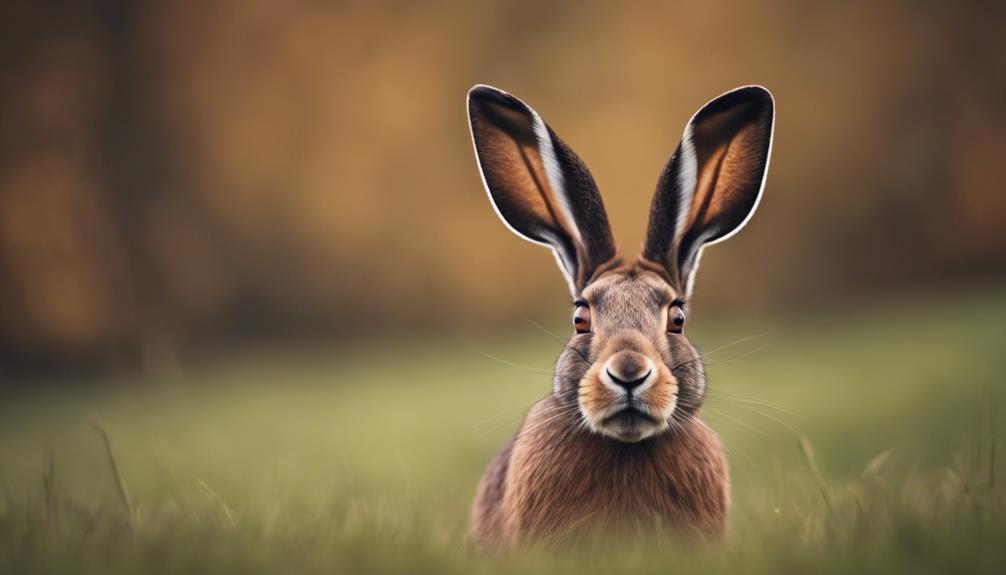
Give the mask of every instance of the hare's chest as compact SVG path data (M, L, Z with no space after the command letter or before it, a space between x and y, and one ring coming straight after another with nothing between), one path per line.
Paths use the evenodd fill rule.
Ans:
M509 520L508 530L513 538L537 538L583 529L602 529L606 531L627 531L663 526L688 526L694 523L694 506L672 470L660 469L646 451L618 453L600 451L594 446L574 445L542 450L518 442L513 451L504 500Z

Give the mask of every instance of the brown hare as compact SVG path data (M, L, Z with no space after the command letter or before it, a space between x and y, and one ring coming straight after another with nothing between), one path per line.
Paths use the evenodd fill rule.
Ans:
M665 526L685 534L718 537L726 531L730 501L728 468L718 436L705 424L699 411L707 388L701 356L684 334L689 299L703 248L731 237L748 221L760 200L769 161L774 123L774 99L762 86L741 87L710 101L692 117L658 181L642 255L628 264L618 257L601 197L585 165L534 110L512 95L488 86L476 85L468 94L469 121L480 173L494 208L505 224L520 237L551 248L573 296L573 334L557 360L552 393L531 407L519 430L493 460L479 483L472 510L472 536L479 545L492 550L551 540L589 525L615 534Z

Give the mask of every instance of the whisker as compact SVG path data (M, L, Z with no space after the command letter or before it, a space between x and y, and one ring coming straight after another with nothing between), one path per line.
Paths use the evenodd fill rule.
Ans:
M567 346L567 350L568 349L574 352L583 363L589 367L593 365L579 350L572 346Z
M552 337L577 354L582 361L589 366L592 363L577 349L569 345L569 338L564 338L552 332L529 318L526 318L526 321L546 334Z
M537 422L530 427L520 429L520 434L531 433L539 429L554 420L574 413L579 408L575 405L564 410L557 414L553 412L549 417L542 421Z
M670 429L672 433L676 437L680 436L678 434L679 430L683 434L685 430L683 424L675 417L675 413L673 411L668 421L670 425Z
M574 406L559 405L544 409L536 415L541 416L539 417L549 416L563 412L567 412L573 410Z
M715 366L728 364L745 358L758 352L762 351L769 346L763 346L751 351L725 360L705 363L708 366ZM700 354L692 358L683 361L676 364L670 368L671 372L685 365L704 359L709 354Z
M535 367L521 364L503 359L484 352L478 352L480 355L508 366L514 367L540 375L546 375L550 376L554 374L550 371Z
M736 407L758 414L783 426L799 436L803 435L800 431L788 423L774 416L744 405L737 402Z
M673 371L678 368L693 362L701 360L711 355L734 346L757 338L764 337L771 334L773 332L764 332L764 333L748 336L718 347L707 352L701 353L694 357L683 361L676 364L669 369ZM709 365L718 365L731 362L745 357L753 352L747 354L743 354L735 358L721 362L710 363ZM760 351L768 346L763 346L754 351Z
M523 428L519 431L519 435L532 434L537 432L550 423L555 420L572 415L571 411L570 413L564 413L558 414L544 421L539 422L532 426L527 428Z
M522 413L517 415L501 416L481 422L472 427L472 432L475 439L483 439L490 436L496 430L505 425L516 424L517 430L519 430L519 423L523 417Z
M746 403L774 409L792 415L796 415L797 411L785 405L758 398L732 393L725 393L718 390L710 389L706 389L707 398L721 399L727 401L739 403Z
M568 338L564 338L547 329L529 318L527 318L526 321L544 333L552 337L565 345L568 341Z
M480 421L476 423L473 427L477 429L483 426L490 425L498 423L502 423L512 419L516 419L521 415L517 414L507 414L501 415L491 416Z
M537 400L521 408L520 413L494 416L485 419L475 424L473 427L476 431L485 426L500 425L509 422L525 418L529 412L539 400ZM542 414L550 414L565 409L565 405L545 407Z
M556 443L556 445L562 445L572 440L582 432L589 431L588 423L581 410L575 424L564 429L560 438Z
M753 432L763 436L767 435L765 432L755 428L744 422L743 421L721 411L717 410L707 407L706 409L713 413L725 418Z
M734 445L718 434L713 430L704 422L698 419L696 415L682 415L682 417L687 417L686 422L697 424L716 436L724 445L728 450L736 452L743 457L752 468L757 468L757 466L751 458L745 452ZM676 411L671 413L673 418L678 412Z
M742 354L733 357L726 360L710 362L705 365L711 366L715 366L724 365L738 361L746 358L762 351L763 351L769 347L768 345L763 345L763 346Z
M703 355L707 356L745 342L770 335L774 332L765 332L753 335L742 338L718 347L704 353Z

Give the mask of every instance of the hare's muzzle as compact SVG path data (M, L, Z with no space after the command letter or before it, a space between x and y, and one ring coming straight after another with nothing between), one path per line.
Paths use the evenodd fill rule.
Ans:
M677 381L651 345L625 345L629 342L620 338L605 348L607 358L603 352L579 383L579 409L592 430L600 434L627 442L637 442L669 428L669 420L676 405L677 393Z

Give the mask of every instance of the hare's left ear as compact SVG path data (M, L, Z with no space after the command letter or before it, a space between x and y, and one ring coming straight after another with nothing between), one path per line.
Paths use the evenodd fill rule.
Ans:
M731 91L709 102L696 113L686 127L682 141L671 157L660 178L652 205L648 230L643 253L645 258L663 266L672 282L681 293L690 294L703 247L724 240L736 233L751 217L761 197L769 161L774 123L774 99L767 90L759 86L748 86Z
M506 92L484 85L477 85L469 91L468 106L470 126L480 172L492 203L504 223L521 238L551 247L567 281L572 296L576 298L598 269L616 259L616 252L602 200L592 177L583 163L528 105Z

